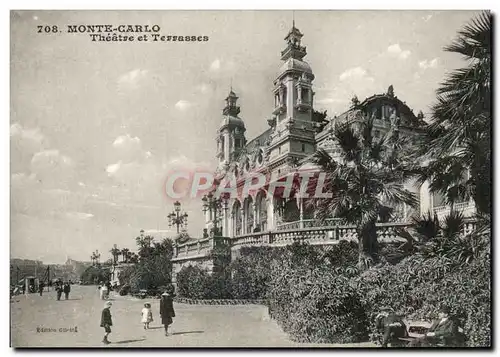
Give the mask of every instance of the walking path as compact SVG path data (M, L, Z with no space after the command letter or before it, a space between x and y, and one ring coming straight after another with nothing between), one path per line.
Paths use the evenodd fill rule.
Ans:
M291 342L274 321L267 319L267 307L252 305L243 305L215 306L174 304L176 315L170 336L164 336L163 328L159 323L159 300L141 300L129 297L112 296L113 304L111 311L114 325L109 338L112 343L105 348L122 347L340 347L373 347L370 343L344 345L302 344ZM99 300L96 286L73 286L69 300L57 301L53 290L41 297L36 294L14 297L11 301L11 339L13 347L104 347L101 342L104 330L99 326L101 312L105 301ZM141 321L141 310L145 302L151 303L155 321L151 325L151 330L144 330Z

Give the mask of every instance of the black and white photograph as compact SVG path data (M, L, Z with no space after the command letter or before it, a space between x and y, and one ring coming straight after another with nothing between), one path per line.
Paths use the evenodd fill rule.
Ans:
M487 10L45 10L10 10L9 48L10 162L10 348L125 348L368 349L484 349L492 347L492 72L493 12Z

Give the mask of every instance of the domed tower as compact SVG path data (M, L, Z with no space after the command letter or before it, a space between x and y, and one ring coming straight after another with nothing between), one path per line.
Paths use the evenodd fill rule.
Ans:
M270 148L270 161L276 167L283 162L296 162L314 152L315 148L315 139L312 119L313 115L313 99L312 82L315 77L309 64L302 59L307 55L306 47L301 45L303 35L294 24L285 38L286 47L281 53L281 60L284 62L274 83L274 96L275 108L273 112L274 119L270 121L273 130Z
M230 94L225 98L226 104L223 110L223 118L217 136L217 156L219 160L219 169L224 170L228 168L230 163L235 160L239 151L246 145L245 133L246 129L243 120L239 118L240 108L237 104L238 98L231 88Z

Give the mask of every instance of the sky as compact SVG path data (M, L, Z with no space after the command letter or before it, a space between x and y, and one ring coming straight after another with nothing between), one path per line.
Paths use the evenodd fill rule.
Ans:
M461 56L442 51L476 12L468 11L294 11L286 11L11 11L11 121L10 125L11 155L11 257L39 259L47 263L62 263L68 258L88 261L93 251L99 250L106 259L113 244L135 250L135 238L141 229L169 234L166 217L174 207L162 191L167 172L180 168L215 168L216 134L222 118L222 109L231 85L238 96L248 141L265 130L273 108L273 82L281 65L280 52L285 46L284 39L295 16L295 24L304 35L302 42L307 48L306 60L314 71L315 110L326 110L329 117L345 111L354 94L361 100L370 95L382 93L392 84L396 95L417 112L429 113L429 107L435 99L435 91L448 72L466 65ZM158 25L162 34L208 36L206 42L92 42L88 35L65 33L67 24ZM182 207L189 215L188 233L200 238L203 226L200 200L183 200ZM65 32L54 34L36 33L39 25L56 25Z

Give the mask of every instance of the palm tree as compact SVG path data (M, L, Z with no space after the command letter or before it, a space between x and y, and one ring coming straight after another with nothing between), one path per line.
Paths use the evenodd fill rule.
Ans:
M125 248L124 247L121 251L122 259L123 257L122 261L125 263L129 262L128 261L128 257L129 249Z
M359 244L359 268L367 268L378 260L378 247L376 225L378 221L388 221L393 213L394 207L403 203L415 207L417 203L416 195L402 186L415 173L407 168L409 164L402 159L410 146L407 137L399 137L399 129L396 124L386 135L377 140L372 136L373 120L361 109L357 108L354 120L336 124L332 134L337 141L341 157L338 161L334 159L324 150L320 149L312 156L311 161L318 166L326 174L325 185L326 190L332 193L332 198L317 198L309 201L315 211L316 215L320 220L332 217L337 217L343 219L350 224L356 225Z
M467 219L459 212L453 211L440 222L435 214L433 216L429 213L422 217L413 219L411 229L399 229L399 235L407 240L413 251L418 251L427 258L438 257L442 257L447 259L454 264L461 265L467 264L476 259L483 259L485 252L489 252L489 237L488 235L478 231L466 234L464 229Z
M460 54L467 60L467 66L451 72L441 85L437 92L437 102L432 108L431 121L426 130L427 134L426 142L421 149L422 158L430 161L421 172L419 182L429 181L431 191L443 194L447 202L452 205L459 200L473 199L479 214L490 216L491 208L491 115L491 44L492 40L491 25L491 13L483 12L475 18L459 32L457 37L444 51Z
M115 264L117 263L119 255L121 254L121 250L118 248L117 247L116 243L110 251L110 254L111 252L113 258L112 262Z

